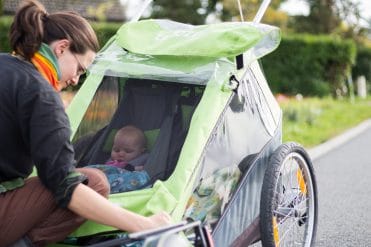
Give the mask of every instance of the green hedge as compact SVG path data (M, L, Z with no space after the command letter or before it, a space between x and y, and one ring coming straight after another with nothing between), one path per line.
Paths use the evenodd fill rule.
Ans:
M10 50L9 42L8 39L8 35L10 27L12 21L12 17L6 16L1 16L0 19L0 52L9 52Z
M122 24L123 23L114 23L94 22L90 22L97 35L101 48L107 42L109 38L111 38ZM9 52L10 48L8 38L9 29L11 24L12 20L13 17L7 16L4 16L0 17L0 51L5 52Z
M96 33L101 47L103 47L106 43L117 31L120 27L121 27L122 23L117 23L95 22L91 22L91 24Z
M336 39L330 36L296 35L283 37L280 45L277 50L262 59L262 63L269 83L274 93L283 93L293 95L300 93L306 96L308 95L323 96L330 94L335 95L342 91L343 87L350 72L351 67L354 62L356 54L356 47L353 41Z
M367 81L371 83L371 47L367 47L361 46L357 48L357 56L355 66L353 67L352 74L354 79L355 79L359 76L363 75L365 76Z

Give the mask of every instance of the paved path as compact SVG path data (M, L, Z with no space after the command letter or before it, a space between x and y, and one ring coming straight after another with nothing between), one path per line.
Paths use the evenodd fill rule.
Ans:
M324 246L328 247L335 246L371 246L371 126L370 121L367 121L341 136L337 140L333 140L322 146L322 151L318 148L308 151L313 157L316 174L319 193L319 219L317 231L317 242L315 246Z

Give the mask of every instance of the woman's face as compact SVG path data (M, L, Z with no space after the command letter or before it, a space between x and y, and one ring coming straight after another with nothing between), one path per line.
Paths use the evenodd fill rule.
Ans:
M70 41L66 39L61 39L63 40L58 40L53 42L49 45L54 52L57 58L61 75L59 83L59 90L63 89L70 85L77 85L79 78L86 70L91 64L95 58L96 54L93 50L89 50L84 54L79 54L71 52L70 47Z
M90 50L89 50L84 54L76 54L72 53L68 48L63 53L65 54L58 59L61 73L61 78L59 82L59 89L62 90L70 85L74 86L77 85L80 76L86 72L86 70L94 60L96 53Z

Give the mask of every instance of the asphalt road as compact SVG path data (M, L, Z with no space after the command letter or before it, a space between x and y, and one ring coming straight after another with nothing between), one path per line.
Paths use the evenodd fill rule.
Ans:
M336 247L343 246L371 246L371 127L367 127L366 129L341 145L334 148L313 161L317 178L319 206L319 213L317 231L316 246Z

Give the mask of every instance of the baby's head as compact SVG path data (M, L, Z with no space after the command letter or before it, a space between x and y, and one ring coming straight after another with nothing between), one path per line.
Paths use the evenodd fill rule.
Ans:
M131 125L129 125L122 128L116 133L111 153L111 159L114 160L123 161L127 162L132 160L137 157L141 154L146 150L146 139L144 135L143 131L136 127Z

